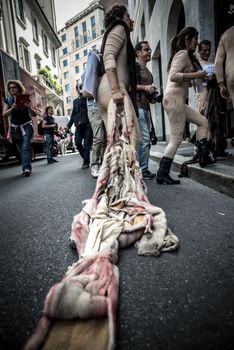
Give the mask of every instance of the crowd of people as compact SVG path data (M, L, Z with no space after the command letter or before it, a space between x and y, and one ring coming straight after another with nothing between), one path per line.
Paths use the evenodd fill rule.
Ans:
M224 135L223 119L215 114L218 109L213 107L219 102L224 105L225 99L230 99L234 104L234 71L232 65L234 54L234 25L221 36L213 65L216 69L215 73L210 74L206 67L212 65L209 59L211 51L211 42L203 39L198 45L198 31L193 27L188 26L180 31L171 41L171 52L168 64L168 79L162 102L168 118L170 127L170 134L169 141L160 162L157 174L149 171L148 167L151 144L150 136L153 126L150 105L159 101L159 90L154 84L153 74L146 66L151 59L151 49L148 41L140 41L133 47L130 36L134 22L130 18L125 5L114 5L106 14L104 23L105 29L101 51L104 69L98 87L97 98L83 96L82 84L78 83L76 89L78 96L73 102L73 107L69 122L66 127L58 129L53 117L53 106L46 106L43 124L45 143L45 151L49 165L57 162L53 155L53 146L54 134L58 136L62 155L66 153L67 136L73 124L75 125L75 144L83 161L81 169L91 168L91 174L94 178L98 177L106 146L109 141L106 136L110 133L107 113L111 98L118 108L122 108L125 97L130 107L126 121L130 135L130 139L136 150L136 155L142 174L143 180L156 179L157 184L180 184L179 180L171 179L170 170L175 154L182 141L186 123L193 123L197 125L197 129L193 139L195 151L193 159L198 161L202 168L214 162L217 155L229 155L220 146L219 141ZM21 136L15 141L21 155L23 175L27 177L31 174L30 142L33 135L32 118L37 115L30 103L24 104L23 108L17 105L17 95L24 93L24 88L20 81L10 80L7 85L9 95L4 103L3 116L9 118L9 140L12 140L16 131ZM197 110L191 108L188 104L188 93L191 86L197 89ZM213 151L213 157L209 156Z

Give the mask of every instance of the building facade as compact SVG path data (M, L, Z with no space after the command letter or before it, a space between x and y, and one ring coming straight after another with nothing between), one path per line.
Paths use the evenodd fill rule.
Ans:
M37 104L45 108L45 105L52 104L56 111L56 114L63 114L63 109L62 90L59 80L59 67L58 50L60 42L56 33L54 10L54 0L46 1L47 6L43 8L39 3L43 1L31 0L0 0L1 17L0 22L1 29L0 42L0 46L3 58L2 61L3 81L5 82L10 79L19 78L26 83L26 89L32 93L33 86L27 87L27 80L30 85L34 79L35 86L39 84L45 89L45 96L44 101L39 101L40 97L35 91ZM10 68L6 62L10 62L12 58L19 67L18 74ZM48 10L48 19L46 12Z
M8 120L2 117L3 102L7 96L7 80L17 79L21 80L25 87L26 93L30 94L30 100L38 115L37 119L33 117L34 136L31 143L32 154L43 151L44 137L38 134L38 123L45 111L46 105L53 105L56 115L63 115L63 109L62 88L59 82L59 68L58 49L61 44L56 32L54 4L54 0L47 0L43 2L42 0L0 0L0 107L0 157L4 158L9 156L11 147L6 138L8 127Z
M58 32L59 37L62 45L59 51L60 55L61 74L63 91L64 105L65 115L70 115L72 108L73 99L77 98L77 93L75 87L77 83L81 81L81 77L85 69L89 50L94 50L92 49L100 50L104 28L103 29L104 12L104 8L100 5L99 1L91 1L90 6L66 22L65 27Z
M221 34L229 27L230 20L234 15L234 0L224 0L221 5L219 0L196 0L192 1L180 0L129 0L128 3L130 15L134 20L134 31L132 35L133 45L142 40L147 40L152 48L152 59L148 67L152 71L156 86L165 90L168 76L167 69L167 65L170 54L170 43L172 38L180 32L180 30L186 26L194 26L199 32L199 40L209 39L212 43L212 48L211 59L214 60L216 48ZM152 105L152 114L157 134L159 138L165 140L169 134L169 127L167 118L161 104ZM189 104L196 108L195 94L190 88L189 100ZM191 131L195 127L191 125Z

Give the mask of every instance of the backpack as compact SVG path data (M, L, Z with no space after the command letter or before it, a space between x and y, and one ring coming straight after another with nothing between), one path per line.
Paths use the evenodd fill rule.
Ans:
M38 134L40 135L44 135L44 128L42 126L43 120L39 122L38 127Z

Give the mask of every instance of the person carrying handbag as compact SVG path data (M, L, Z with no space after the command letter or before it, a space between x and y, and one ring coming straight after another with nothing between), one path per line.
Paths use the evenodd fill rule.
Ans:
M24 93L25 89L22 83L18 80L9 80L7 83L7 90L9 95L7 99L5 100L3 108L3 118L9 118L9 123L8 138L9 142L15 143L21 157L22 164L23 176L28 177L31 175L32 169L31 160L30 143L33 136L33 129L31 117L37 115L30 107L30 101L25 102L23 106L18 106L16 102L17 96Z

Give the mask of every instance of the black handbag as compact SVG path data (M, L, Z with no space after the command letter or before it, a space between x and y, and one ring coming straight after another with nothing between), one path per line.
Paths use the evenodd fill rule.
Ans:
M151 111L150 113L150 120L151 124L150 135L150 141L152 145L156 145L157 143L157 139L158 141L154 127L153 120L152 121Z
M151 128L150 135L150 141L152 145L156 145L157 143L157 137L155 133L155 129L153 128Z
M18 127L14 127L12 125L10 130L11 132L11 138L13 143L16 144L21 143L23 138L22 134L21 129L18 125Z

